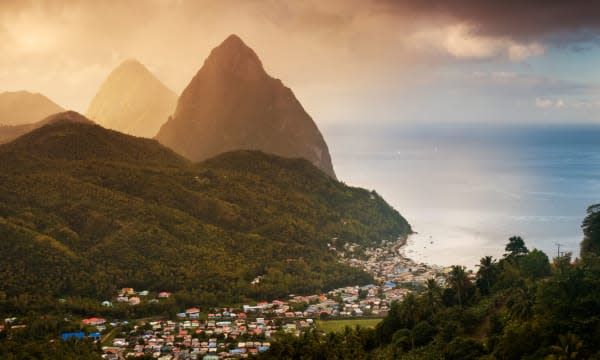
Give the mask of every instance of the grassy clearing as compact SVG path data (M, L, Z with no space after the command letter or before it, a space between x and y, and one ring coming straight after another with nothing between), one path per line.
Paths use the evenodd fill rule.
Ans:
M370 328L374 328L383 318L363 318L361 319L354 319L332 320L317 320L316 324L318 328L326 332L342 332L346 326L353 328L359 325L362 327Z
M119 327L114 327L109 333L105 335L101 338L101 346L112 346L112 342L113 340L116 336L119 331L121 331L121 328Z

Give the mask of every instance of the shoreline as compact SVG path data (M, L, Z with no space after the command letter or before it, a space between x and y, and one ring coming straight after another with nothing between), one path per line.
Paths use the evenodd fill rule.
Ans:
M398 237L396 242L392 247L392 248L394 252L398 252L400 249L401 248L406 245L409 237L416 233L412 233L410 234L405 234Z

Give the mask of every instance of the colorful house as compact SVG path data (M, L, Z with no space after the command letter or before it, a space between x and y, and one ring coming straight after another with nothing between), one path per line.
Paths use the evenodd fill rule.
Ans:
M76 332L66 332L61 334L61 338L63 341L67 341L74 338L75 339L79 340L84 339L85 335L83 331L80 331Z
M93 326L100 325L104 324L106 321L104 318L90 317L92 318L89 318L82 320L82 324L87 325Z
M132 295L136 293L135 292L133 288L122 288L121 293L128 295Z

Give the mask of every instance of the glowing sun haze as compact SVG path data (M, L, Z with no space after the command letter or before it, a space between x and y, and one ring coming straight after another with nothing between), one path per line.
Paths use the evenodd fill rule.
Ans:
M464 0L428 1L195 1L43 1L1 0L0 10L0 91L28 90L42 93L62 106L83 112L110 71L127 58L137 58L170 88L179 94L197 71L210 51L231 33L238 34L260 57L267 71L293 89L299 99L318 124L418 122L598 122L600 105L600 71L596 70L600 59L600 4L590 1L551 2L543 1L468 1Z

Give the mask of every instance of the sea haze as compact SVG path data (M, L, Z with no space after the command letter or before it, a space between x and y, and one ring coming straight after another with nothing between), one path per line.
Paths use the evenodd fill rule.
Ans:
M600 126L591 125L513 126L509 127L478 125L451 126L447 125L436 125L359 128L331 126L325 129L325 136L329 144L338 177L349 184L374 189L406 217L418 234L412 235L403 251L415 260L441 265L462 264L473 267L483 255L501 256L508 238L513 235L521 235L530 249L538 248L552 257L557 253L556 243L562 244L561 251L571 251L577 257L582 234L580 226L587 206L600 201Z

